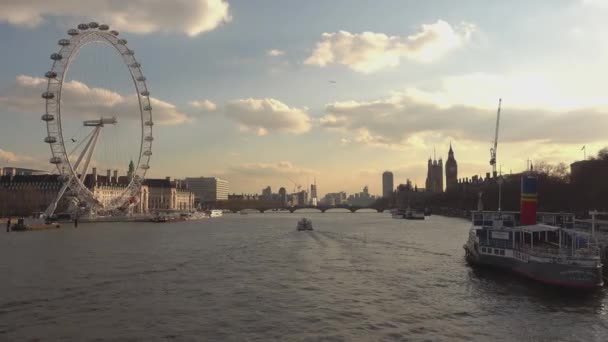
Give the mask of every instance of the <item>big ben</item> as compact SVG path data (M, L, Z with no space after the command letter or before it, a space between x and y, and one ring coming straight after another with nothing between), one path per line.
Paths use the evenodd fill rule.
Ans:
M446 181L446 192L454 190L457 188L458 178L457 179L458 170L457 163L454 157L454 153L452 148L452 144L450 142L450 148L448 153L448 157L445 165Z

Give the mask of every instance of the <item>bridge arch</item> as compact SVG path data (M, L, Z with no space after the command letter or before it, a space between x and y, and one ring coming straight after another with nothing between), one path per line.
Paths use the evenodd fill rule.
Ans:
M234 213L247 212L253 212L264 213L265 209L251 208L245 208L243 209L232 209L230 210Z
M383 211L375 208L371 208L367 207L369 208L359 208L354 211L354 212L367 213L365 212L372 213L379 213Z
M348 213L353 212L353 211L347 208L328 208L323 212L328 213Z
M310 207L312 208L294 208L290 211L293 213L322 213L323 211L323 210L318 208L314 208Z

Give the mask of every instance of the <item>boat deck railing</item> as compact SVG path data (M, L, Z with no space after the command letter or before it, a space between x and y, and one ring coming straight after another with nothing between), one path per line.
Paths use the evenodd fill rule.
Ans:
M587 247L574 249L574 251L568 247L564 247L560 248L556 247L543 245L531 247L529 244L517 244L515 250L534 256L544 258L551 258L567 260L588 259L593 259L597 258L599 261L600 255L599 247L591 245Z
M477 211L472 213L472 221L474 226L483 227L492 227L501 225L507 227L513 227L519 225L520 212L500 211ZM537 212L537 222L549 225L565 228L574 228L575 224L574 214L566 213L559 212L555 213L541 212Z

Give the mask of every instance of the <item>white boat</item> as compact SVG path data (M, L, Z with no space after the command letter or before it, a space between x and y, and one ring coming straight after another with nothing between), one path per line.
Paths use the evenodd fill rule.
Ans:
M211 210L209 213L209 217L213 218L214 217L219 217L223 216L223 211L221 210Z
M297 230L300 231L308 230L312 231L313 229L312 225L312 221L308 219L304 218L303 218L297 222Z

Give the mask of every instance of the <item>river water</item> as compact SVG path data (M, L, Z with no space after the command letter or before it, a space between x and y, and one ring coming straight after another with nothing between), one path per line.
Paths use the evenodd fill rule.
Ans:
M162 224L144 223L81 224L77 229L67 226L58 230L0 234L0 341L54 340L82 341L89 340L268 341L606 341L608 337L608 292L603 290L588 294L577 294L549 288L502 272L472 269L464 262L462 246L466 239L470 223L463 220L433 216L424 221L394 220L389 214L367 213L268 213L244 215L232 215L207 220ZM312 219L315 232L295 232L296 221L304 215Z

